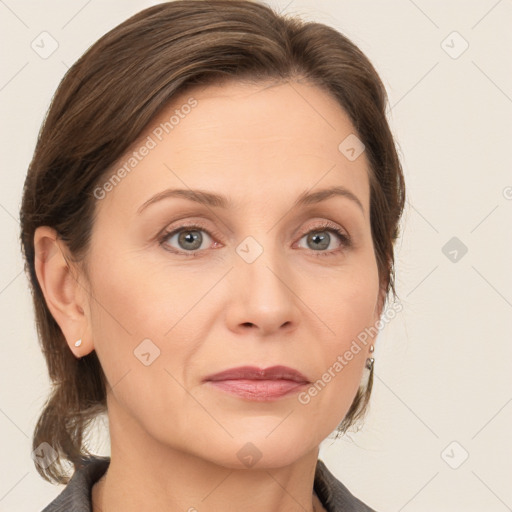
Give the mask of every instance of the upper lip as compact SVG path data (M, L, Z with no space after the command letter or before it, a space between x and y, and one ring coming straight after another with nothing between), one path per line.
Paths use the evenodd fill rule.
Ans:
M239 379L258 380L281 380L279 379L289 380L301 383L309 383L308 379L303 374L296 370L286 366L279 365L263 369L253 366L244 366L233 368L214 374L208 376L203 380L208 381L233 380Z

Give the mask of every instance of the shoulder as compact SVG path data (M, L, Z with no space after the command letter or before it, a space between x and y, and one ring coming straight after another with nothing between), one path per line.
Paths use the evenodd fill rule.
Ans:
M61 493L48 505L44 508L42 512L91 512L92 507L91 500L91 490L95 482L100 479L106 471L110 462L110 457L91 457L83 460L83 465L75 471L71 479Z
M322 460L318 459L315 474L314 487L315 491L324 505L329 512L377 512L365 504L353 495L344 484L341 483L327 468L325 464Z

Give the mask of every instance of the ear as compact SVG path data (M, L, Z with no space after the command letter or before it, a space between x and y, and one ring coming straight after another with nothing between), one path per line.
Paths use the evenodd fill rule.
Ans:
M70 259L70 254L65 243L60 240L55 230L47 226L40 226L35 231L34 238L35 260L35 271L47 305L53 317L61 329L70 349L77 359L91 352L94 348L91 336L88 332L89 328L88 320L84 312L88 311L87 290L79 280L79 274L67 263ZM74 344L81 339L81 345Z

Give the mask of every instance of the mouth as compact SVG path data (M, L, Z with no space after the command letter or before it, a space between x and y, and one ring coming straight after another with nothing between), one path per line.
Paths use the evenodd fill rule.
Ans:
M223 371L207 377L202 381L220 391L246 399L256 401L273 401L285 396L299 392L310 384L309 380L300 372L292 368L284 366L274 366L269 368L263 369L251 366L244 366Z

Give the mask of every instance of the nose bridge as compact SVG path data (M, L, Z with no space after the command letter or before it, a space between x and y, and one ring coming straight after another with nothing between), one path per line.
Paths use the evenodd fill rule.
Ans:
M297 306L293 289L292 274L286 262L286 256L283 248L275 236L275 229L268 232L262 230L259 234L247 236L236 248L236 257L234 261L232 298L238 305L237 309L240 313L238 320L242 323L250 323L265 330L275 329L288 322L296 320L296 310Z

